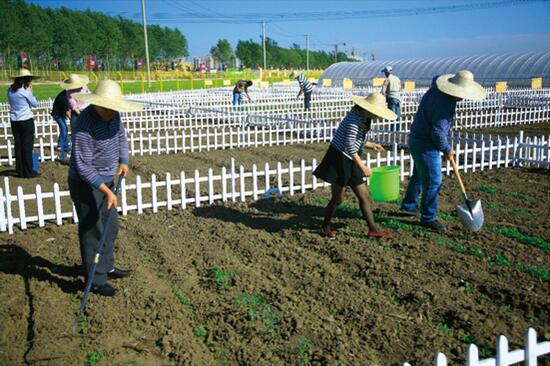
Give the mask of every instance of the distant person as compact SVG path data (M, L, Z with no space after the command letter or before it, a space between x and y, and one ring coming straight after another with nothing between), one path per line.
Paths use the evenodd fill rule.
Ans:
M11 127L14 138L14 143L16 166L16 170L19 177L26 178L32 178L38 176L37 172L33 171L33 160L32 156L35 133L33 114L31 108L38 108L38 103L32 92L32 80L37 78L28 69L20 69L17 75L13 76L14 81L8 89L7 94L8 101L10 105L10 117Z
M355 96L351 98L355 104L341 122L335 132L329 148L321 163L313 173L318 178L330 183L332 197L325 210L324 220L321 229L321 235L333 239L337 233L331 229L331 221L337 208L342 201L345 187L350 186L359 201L359 205L364 219L367 223L369 228L368 237L375 238L392 238L392 232L382 231L375 222L370 205L369 189L365 183L371 172L370 168L364 164L360 155L364 145L377 151L384 151L383 146L370 142L366 142L366 135L371 125L372 119L381 118L392 120L396 118L396 114L386 107L384 96L379 93L373 93L366 98Z
M392 67L388 65L382 71L385 75L385 80L382 86L381 93L386 97L386 101L389 109L396 113L397 117L396 121L389 126L391 130L399 131L400 127L401 117L400 102L401 82L399 78L392 73Z
M234 89L233 90L233 100L232 104L235 106L237 105L241 105L243 100L243 94L245 94L248 99L249 102L253 102L252 101L248 93L248 88L253 85L253 82L249 80L239 80L235 85Z
M70 74L68 79L65 80L60 84L63 89L56 97L54 101L51 114L59 127L58 147L60 151L60 156L55 160L63 164L68 164L67 154L70 153L70 140L68 134L67 122L75 120L81 108L85 106L73 99L72 94L86 90L87 90L86 85L89 81L88 76L76 74Z
M298 100L303 93L304 95L304 110L310 111L310 107L311 95L313 90L313 86L305 76L301 73L292 72L289 78L297 78L300 88L300 90L297 96Z
M91 93L86 85L90 82L88 76L79 74L70 74L77 76L74 79L74 84L70 85L68 84L64 86L62 82L62 87L66 88L69 87L73 89L66 89L70 108L71 116L70 122L72 126L83 109L84 110L88 105L86 103L76 100L73 96L73 94L80 93ZM82 85L79 88L78 85Z
M447 139L455 112L457 102L466 99L480 100L485 98L485 91L482 86L474 81L474 76L469 70L462 70L455 74L442 75L433 79L431 87L422 98L420 105L412 123L409 138L409 147L414 163L413 173L410 179L401 207L403 213L420 216L420 225L437 232L443 232L446 228L437 221L438 194L442 184L441 161L440 153L447 159L455 155ZM418 200L420 192L423 194L419 210L418 206Z
M72 146L68 178L70 195L75 207L79 221L78 226L78 233L83 264L87 275L93 265L101 234L104 228L109 209L117 207L118 202L113 190L115 173L119 176L126 176L129 170L128 166L129 158L127 137L120 116L120 112L131 112L141 110L141 105L124 99L119 84L110 80L101 80L92 94L80 93L73 95L78 101L91 104L79 116L73 127ZM132 270L123 270L114 266L114 245L118 231L118 215L114 215L107 233L102 254L98 262L92 286L92 292L105 296L114 296L118 290L108 283L108 279L128 277L132 274Z

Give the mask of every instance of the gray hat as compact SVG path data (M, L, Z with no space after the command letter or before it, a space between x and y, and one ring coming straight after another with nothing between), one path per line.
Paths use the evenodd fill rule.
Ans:
M388 65L384 67L381 71L381 72L386 73L384 72L391 73L392 71L392 67Z

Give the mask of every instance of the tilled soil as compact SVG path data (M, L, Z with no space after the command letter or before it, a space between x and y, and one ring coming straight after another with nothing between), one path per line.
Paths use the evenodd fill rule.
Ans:
M415 219L402 216L396 203L375 203L377 219L394 232L393 240L366 239L367 228L358 215L356 202L349 191L335 219L336 239L324 239L317 233L329 193L328 188L278 199L217 204L193 209L165 211L122 217L116 253L118 266L136 270L132 278L112 281L121 292L114 298L89 297L85 321L78 323L76 337L70 331L83 291L76 225L70 224L0 234L0 365L90 365L101 355L100 365L397 365L407 361L414 365L430 365L436 352L444 352L452 363L463 363L467 343L476 342L485 358L493 354L498 334L506 334L513 350L522 346L524 331L533 326L541 339L550 339L550 222L550 182L548 170L504 169L464 174L465 184L473 196L482 200L486 219L484 229L476 234L465 233L452 212L461 199L457 184L449 176L441 192L441 219L449 229L443 234L430 233L417 225ZM326 145L308 145L136 158L131 161L134 175L227 166L231 155L242 165L300 159L322 158ZM66 168L46 163L41 180L65 184ZM214 267L234 274L234 278L218 270L218 287L212 272ZM538 363L550 365L549 355Z

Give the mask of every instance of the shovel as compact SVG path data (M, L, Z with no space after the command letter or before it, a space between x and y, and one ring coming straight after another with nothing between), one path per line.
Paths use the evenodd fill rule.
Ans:
M470 200L467 195L459 171L453 156L449 159L452 165L456 176L459 183L460 187L465 203L456 206L457 214L458 218L462 223L465 228L469 230L474 232L480 230L483 225L484 220L484 216L480 200Z
M109 228L114 215L117 215L116 207L114 207L109 210L104 227L99 240L98 247L94 261L89 273L84 293L78 313L76 318L73 323L72 332L73 336L77 334L77 326L80 319L84 312L90 292L95 274L96 268L100 257L103 251L103 248L107 234ZM117 183L114 193L117 197L120 190L122 181L123 181L124 177L120 176ZM105 198L101 204L105 203Z

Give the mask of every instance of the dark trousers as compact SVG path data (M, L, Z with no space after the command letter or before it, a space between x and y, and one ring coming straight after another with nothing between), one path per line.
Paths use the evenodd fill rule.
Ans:
M73 200L79 220L78 227L78 232L82 261L88 277L99 245L99 241L105 225L108 213L106 206L103 202L104 195L98 189L94 189L86 183L69 179L69 187L71 199ZM95 276L93 282L94 285L101 285L107 283L107 274L114 266L114 244L118 231L119 226L118 219L118 214L115 214L108 229L102 253L96 268ZM106 183L109 188L113 189L113 182Z
M307 93L304 93L304 110L310 110L311 94L313 93L309 92L305 92Z
M36 174L32 168L32 155L34 140L34 121L32 118L24 121L11 121L11 127L14 138L14 144L16 164L16 170L19 176L25 178L31 178L36 176Z

